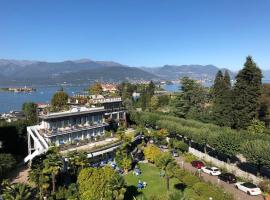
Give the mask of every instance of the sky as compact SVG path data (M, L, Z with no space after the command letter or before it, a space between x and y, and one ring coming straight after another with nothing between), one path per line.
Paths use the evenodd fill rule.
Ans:
M246 56L251 55L261 69L270 69L270 0L45 0L0 0L0 58L52 61L74 60L84 58L89 58L93 60L102 60L113 61L132 66L144 66L153 67L168 64L180 65L185 64L212 64L221 68L225 67L235 71L242 68Z

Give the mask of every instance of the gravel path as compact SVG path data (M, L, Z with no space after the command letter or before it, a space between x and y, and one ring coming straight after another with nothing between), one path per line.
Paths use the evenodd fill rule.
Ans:
M234 195L234 199L237 200L261 200L265 199L261 196L263 195L257 196L250 196L243 192L239 190L234 187L234 184L229 184L222 181L218 181L218 178L215 176L211 176L207 174L203 173L202 172L202 176L205 181L209 181L216 185L218 185L224 189L225 191ZM182 158L181 157L177 157L176 160L179 165L185 169L191 172L195 173L198 170L195 168L189 163L184 162Z

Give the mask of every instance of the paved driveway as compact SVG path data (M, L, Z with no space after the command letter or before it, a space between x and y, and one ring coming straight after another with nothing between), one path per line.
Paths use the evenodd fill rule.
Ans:
M218 185L224 189L225 191L234 195L234 199L237 200L261 200L265 199L260 195L261 196L250 196L243 192L239 190L234 187L234 184L229 184L222 181L218 181L218 179L217 177L208 175L209 174L202 173L202 176L205 181L209 181L216 185ZM198 170L195 168L189 163L184 162L182 158L181 157L177 157L176 160L179 165L185 169L191 172L195 173Z

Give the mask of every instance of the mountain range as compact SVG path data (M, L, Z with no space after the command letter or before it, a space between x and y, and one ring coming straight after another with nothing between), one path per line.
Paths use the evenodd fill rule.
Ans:
M53 84L69 83L74 84L90 83L95 81L118 82L126 80L176 80L182 77L187 76L194 79L201 80L213 80L219 68L213 65L166 65L159 67L132 67L111 61L95 61L88 59L73 60L60 62L31 61L27 60L20 60L0 59L0 85L12 85ZM270 70L268 71L264 71L265 78L270 80ZM232 78L237 74L229 70L228 70ZM224 71L228 69L220 69Z
M114 82L126 80L155 80L159 78L155 75L145 71L139 68L133 67L129 67L116 62L108 61L94 61L87 59L76 60L72 61L54 62L15 60L0 59L0 85L27 85L32 83L35 84L46 84L69 83L76 84L83 83L87 83L97 81L112 81Z

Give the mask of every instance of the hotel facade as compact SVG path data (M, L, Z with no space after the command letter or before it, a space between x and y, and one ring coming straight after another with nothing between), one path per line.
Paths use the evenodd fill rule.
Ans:
M28 141L28 156L23 160L26 162L30 161L36 156L46 152L51 146L67 146L67 148L69 144L89 143L94 142L100 138L105 135L105 129L108 125L107 120L109 118L113 118L117 120L125 120L125 111L122 105L121 99L109 99L101 101L101 99L95 103L102 106L96 107L72 106L70 110L66 111L43 114L39 116L39 124L32 126L27 127Z

